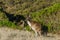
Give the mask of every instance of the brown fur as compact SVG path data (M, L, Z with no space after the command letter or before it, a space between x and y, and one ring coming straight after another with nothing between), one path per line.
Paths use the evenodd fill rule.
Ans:
M31 23L31 28L35 28L31 30L36 31L35 32L37 36L38 34L41 35L41 24L38 22L30 20L29 22ZM34 29L35 29L36 30L34 30Z
M41 27L40 23L39 23L35 21L30 21L32 26L38 31L42 30L41 29Z

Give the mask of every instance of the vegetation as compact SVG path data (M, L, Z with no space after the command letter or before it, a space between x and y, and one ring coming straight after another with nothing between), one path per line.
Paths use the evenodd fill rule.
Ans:
M48 27L48 31L51 32L56 32L60 31L60 1L59 0L55 0L51 1L52 0L48 1L50 0L46 1L48 0L32 0L34 1L30 0L23 0L25 1L21 0L5 0L7 1L1 0L0 3L0 27L5 26L16 29L17 27L17 29L21 29L25 28L26 30L30 31L30 27L29 29L28 25L24 26L25 27L20 27L20 26L15 24L15 22L13 22L9 21L9 19L4 12L2 12L4 11L8 13L9 14L15 14L12 16L21 15L24 17L29 14L30 16L31 14L31 18L35 21L39 22L43 25ZM3 9L3 11L1 10ZM22 17L22 19L23 19L23 18ZM15 21L15 20L14 19L14 21Z
M42 24L47 26L50 32L51 31L52 31L52 28L51 27L55 28L54 27L56 28L54 29L53 30L58 30L56 25L60 23L60 22L57 21L60 20L59 17L56 17L59 15L60 11L60 3L56 3L51 6L41 10L37 12L35 12L31 14L33 18L33 20L35 20L42 23ZM60 29L60 26L57 27ZM34 17L35 17L35 18L34 19ZM39 20L39 18L40 18L40 19Z

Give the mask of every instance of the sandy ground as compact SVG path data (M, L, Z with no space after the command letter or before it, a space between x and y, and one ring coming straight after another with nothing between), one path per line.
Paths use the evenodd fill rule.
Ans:
M3 27L1 28L0 29L0 40L60 40L60 35L54 35L54 37L50 36L52 37L48 37L40 36L41 37L34 36L34 33L32 32L20 30L22 31L19 30L16 30L4 27Z

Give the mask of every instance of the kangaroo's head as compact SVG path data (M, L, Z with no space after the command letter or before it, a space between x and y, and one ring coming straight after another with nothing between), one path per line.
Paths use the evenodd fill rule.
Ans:
M27 15L26 17L26 21L30 21L32 19L30 15Z

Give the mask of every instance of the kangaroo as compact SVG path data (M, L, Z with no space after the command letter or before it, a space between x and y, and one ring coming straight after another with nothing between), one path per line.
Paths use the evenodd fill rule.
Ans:
M35 32L36 36L40 36L41 34L41 24L37 22L30 19L30 17L27 17L26 22L27 20L27 23L34 32Z

